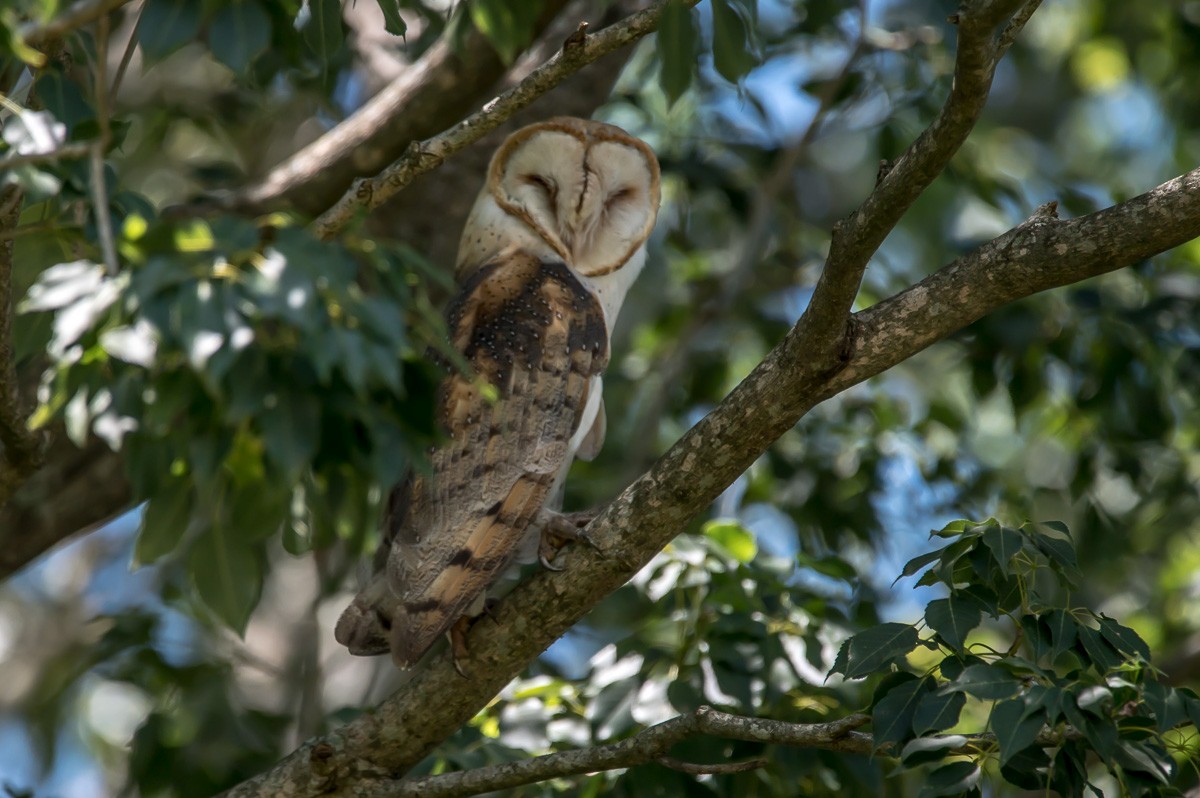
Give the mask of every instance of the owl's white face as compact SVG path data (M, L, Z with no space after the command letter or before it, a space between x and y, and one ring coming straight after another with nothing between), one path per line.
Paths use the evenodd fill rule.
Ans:
M659 168L651 148L619 128L599 122L570 118L558 118L525 127L512 134L494 155L487 180L468 219L460 245L457 270L460 279L513 246L564 262L600 294L611 318L644 261L644 245L655 222L660 199ZM631 274L614 275L627 269Z

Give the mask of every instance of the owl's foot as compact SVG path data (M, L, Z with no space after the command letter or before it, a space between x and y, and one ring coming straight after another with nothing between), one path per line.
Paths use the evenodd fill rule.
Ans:
M562 567L553 564L553 560L567 543L576 542L583 542L596 549L594 541L583 531L599 513L595 510L583 511L564 514L543 509L541 539L539 544L538 559L542 566L551 571L562 571Z
M453 667L462 678L469 678L461 663L469 657L469 651L466 641L466 635L475 619L464 614L451 626L447 633L449 637Z

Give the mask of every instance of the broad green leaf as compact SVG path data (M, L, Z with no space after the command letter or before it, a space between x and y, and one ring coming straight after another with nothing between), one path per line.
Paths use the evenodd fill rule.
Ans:
M1119 651L1131 656L1136 656L1147 662L1151 660L1151 653L1149 647L1135 631L1118 623L1116 620L1102 614L1098 619L1101 635Z
M240 487L230 487L228 497L227 526L246 542L260 541L273 536L281 527L290 514L291 494L270 484L251 484Z
M202 20L203 6L202 0L147 0L143 7L137 29L138 42L144 58L151 62L159 60L196 37Z
M938 691L923 696L915 711L913 719L913 729L916 734L923 735L932 732L939 732L950 728L957 724L966 700L965 694L960 692L942 692Z
M1078 625L1074 617L1067 611L1060 609L1054 609L1041 616L1048 626L1052 643L1052 656L1056 657L1063 652L1073 649L1076 640Z
M173 479L166 488L155 493L143 512L134 553L134 567L151 564L175 550L185 534L190 521L193 497L190 485L184 479Z
M1154 715L1157 729L1162 732L1172 729L1187 720L1187 708L1185 695L1178 690L1155 681L1147 681L1143 687L1143 693L1145 702Z
M1057 723L1062 712L1062 704L1064 697L1062 688L1055 686L1046 686L1035 683L1029 686L1024 697L1027 712L1040 711L1045 714L1045 719L1048 724L1053 725Z
M669 106L673 106L691 84L696 67L697 32L691 9L679 0L671 0L663 10L656 37L656 42L660 65L659 81Z
M930 563L938 559L941 555L948 547L944 547L934 551L927 552L911 559L904 567L901 574L893 583L898 582L900 578L912 576Z
M925 616L926 623L945 640L948 645L957 650L963 650L967 636L982 621L982 616L977 606L970 602L959 599L952 595L947 599L937 599L927 605Z
M887 665L911 652L919 644L919 637L915 628L908 624L894 623L885 623L853 636L844 642L831 672L841 672L849 679L861 678L881 670Z
M273 407L268 407L258 418L267 456L289 474L298 475L310 462L317 449L320 433L320 407L315 398L308 394L282 392L274 395L275 403Z
M1010 567L1013 559L1023 546L1025 541L1022 535L1017 531L1008 527L994 526L986 529L983 533L982 538L984 543L990 550L997 564L1006 576L1010 573Z
M712 0L711 4L713 27L713 51L714 65L718 73L731 83L736 83L757 65L758 60L752 50L749 27L731 0Z
M872 710L872 725L874 736L874 744L877 750L889 744L895 744L914 737L913 720L916 709L923 697L934 689L934 681L927 676L901 683L890 690L877 702Z
M1078 584L1082 577L1078 567L1074 545L1070 540L1044 533L1031 533L1031 537L1035 545L1046 556L1054 570L1064 579L1068 586L1073 586Z
M717 543L730 554L733 558L742 563L748 563L753 560L757 552L757 546L752 533L736 521L725 519L716 519L705 523L702 529L703 534Z
M976 788L981 778L981 770L976 763L969 761L957 761L943 766L933 771L923 782L918 798L939 798L943 796L957 796Z
M967 737L960 735L949 735L947 736L921 737L907 742L901 752L900 757L905 766L914 767L918 765L943 759L951 750L967 745Z
M1020 697L999 702L993 709L990 718L990 724L1000 746L1000 766L1007 764L1011 757L1034 743L1044 723L1044 714L1040 709L1030 710Z
M302 30L302 39L323 64L327 64L343 44L344 34L340 0L309 0L309 17Z
M1029 614L1020 616L1019 622L1026 642L1035 660L1051 657L1054 650L1053 645L1053 639L1048 626L1044 619L1038 616Z
M978 698L987 700L1008 698L1014 695L1020 687L1021 681L1002 668L989 664L975 664L966 668L959 677L944 689L964 691Z
M197 537L189 553L188 570L191 580L203 602L225 623L239 634L243 634L250 615L258 602L262 587L264 563L259 552L239 538L236 531L216 525Z
M377 0L377 3L383 15L385 22L385 30L389 33L396 36L405 37L407 30L407 26L400 13L400 3L396 0Z
M242 1L226 5L217 12L212 21L209 37L210 48L215 58L239 75L245 72L253 61L270 44L271 32L270 18L258 3Z
M1171 756L1164 750L1140 741L1127 741L1121 742L1114 752L1114 760L1128 771L1137 771L1150 774L1153 779L1165 785L1170 784L1175 773L1175 763Z
M1075 649L1077 653L1083 655L1086 661L1090 661L1097 670L1104 673L1120 666L1123 659L1117 651L1103 636L1099 630L1095 630L1081 623L1077 628L1078 638Z
M1010 783L1027 790L1041 790L1045 788L1047 781L1044 771L1050 764L1049 756L1040 746L1032 745L1011 755L1005 765L1001 765L1000 771L1003 778Z

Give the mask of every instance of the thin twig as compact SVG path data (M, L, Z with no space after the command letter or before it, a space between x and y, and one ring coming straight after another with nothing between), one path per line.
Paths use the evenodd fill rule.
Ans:
M999 61L1007 52L1025 25L1041 4L1042 0L1027 0L1024 6L1019 9L1006 26L1000 35L997 43L995 59Z
M136 16L123 54L109 91L109 104L115 104L120 87L137 45L138 39L138 33L145 5L144 1L136 11Z
M111 136L108 108L107 65L109 29L108 14L103 14L97 19L95 95L100 131L99 139L93 142L90 160L90 180L94 213L99 235L103 260L109 275L116 275L119 268L112 228L104 170L104 158Z
M92 153L93 143L89 141L68 143L50 151L39 153L13 154L0 160L0 171L6 170L26 165L54 162L87 157Z
M418 176L435 168L447 159L500 125L518 111L580 69L607 54L628 45L655 30L668 0L659 0L651 6L612 25L558 53L513 88L487 103L483 108L442 133L426 140L413 142L404 156L374 177L358 179L338 201L312 223L311 230L317 237L328 240L338 233L359 211L373 209L398 193ZM699 0L684 0L685 5L693 5Z

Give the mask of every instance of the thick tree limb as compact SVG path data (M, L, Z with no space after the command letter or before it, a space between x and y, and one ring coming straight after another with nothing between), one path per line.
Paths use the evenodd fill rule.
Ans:
M552 59L535 70L518 85L486 104L483 108L442 133L423 141L412 141L405 156L373 177L357 179L351 188L313 223L312 230L319 238L332 239L359 211L374 209L403 189L416 177L437 167L446 159L497 127L515 113L586 65L637 40L656 29L668 0L659 0L651 6L595 34L574 42L569 41ZM690 6L699 0L687 0Z

